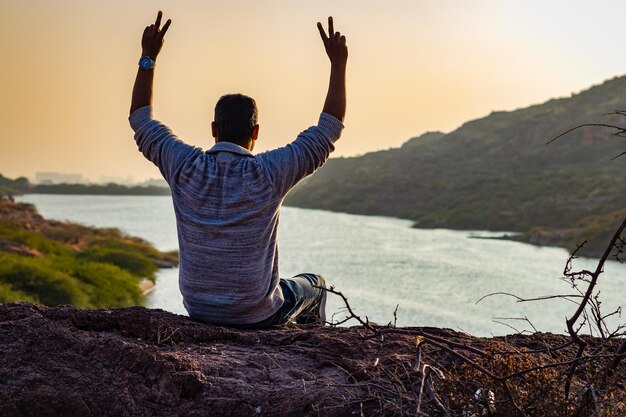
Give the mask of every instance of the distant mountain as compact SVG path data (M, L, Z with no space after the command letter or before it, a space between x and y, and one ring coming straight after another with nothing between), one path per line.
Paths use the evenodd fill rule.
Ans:
M170 195L170 191L169 187L165 187L153 185L145 186L130 186L112 183L107 184L46 184L32 185L25 193L38 194L60 194L83 195L125 195L129 196L160 195Z
M23 193L30 185L30 184L27 178L23 177L18 178L14 180L0 175L0 196L5 195L19 195Z
M31 184L26 177L21 177L14 180L8 178L0 175L0 196L5 195L38 194L61 194L84 195L132 195L136 196L151 195L170 195L170 190L166 183L155 181L141 185L131 186L112 183L106 184Z
M573 240L581 238L584 230L600 239L605 237L619 216L615 214L626 209L626 156L612 161L612 157L626 150L626 139L613 136L614 130L601 127L588 127L577 130L546 146L547 141L575 125L596 122L626 125L625 117L602 115L613 110L626 110L626 77L618 77L567 98L553 99L545 103L509 112L493 112L489 116L468 122L451 133L431 132L409 140L400 148L370 153L358 157L332 159L313 176L300 184L287 196L286 205L372 215L385 215L411 219L417 227L438 228L525 231L524 239L535 243L574 246ZM586 253L597 253L596 248ZM599 239L594 245L603 245Z

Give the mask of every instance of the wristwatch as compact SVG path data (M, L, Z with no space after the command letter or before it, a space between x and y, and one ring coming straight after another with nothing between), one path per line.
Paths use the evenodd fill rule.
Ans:
M148 56L142 56L139 61L138 66L143 70L153 70L155 67L155 61L151 58Z

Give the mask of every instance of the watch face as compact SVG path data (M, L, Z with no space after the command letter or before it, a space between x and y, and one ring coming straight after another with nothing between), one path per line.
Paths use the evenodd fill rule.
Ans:
M153 66L153 62L151 58L146 56L141 58L139 64L142 69L151 69Z

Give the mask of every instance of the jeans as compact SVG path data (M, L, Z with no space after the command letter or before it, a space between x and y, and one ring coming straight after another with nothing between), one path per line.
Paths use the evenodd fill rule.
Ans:
M322 276L310 273L303 273L290 278L281 278L279 284L282 290L284 298L284 303L278 311L268 318L256 323L235 325L228 325L228 327L234 327L240 329L262 329L277 326L282 326L294 320L298 323L306 323L309 318L307 316L314 313L319 307L323 296L324 290L312 286L325 287L325 281Z

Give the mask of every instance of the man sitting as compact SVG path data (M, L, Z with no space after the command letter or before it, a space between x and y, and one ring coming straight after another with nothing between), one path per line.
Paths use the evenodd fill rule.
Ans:
M206 152L183 143L165 126L152 117L152 94L155 63L171 20L161 26L162 13L158 12L155 23L145 28L142 38L142 54L133 90L129 120L140 152L158 167L171 189L177 224L180 259L179 285L183 296L183 303L190 316L207 322L254 329L283 325L293 320L299 323L325 323L325 294L323 277L308 273L285 279L279 278L278 265L277 232L281 204L286 194L302 179L321 167L334 149L334 142L340 137L346 107L345 72L348 52L345 37L334 31L332 16L328 20L328 36L319 22L318 28L331 64L329 88L318 124L304 131L291 143L284 147L255 155L251 152L259 135L256 103L252 98L239 94L224 95L216 104L214 120L211 124L215 145Z

